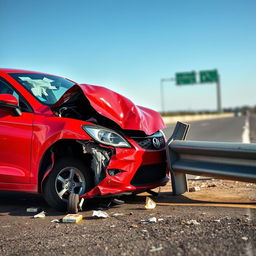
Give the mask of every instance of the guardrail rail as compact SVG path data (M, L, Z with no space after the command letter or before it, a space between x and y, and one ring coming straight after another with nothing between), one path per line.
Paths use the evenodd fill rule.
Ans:
M172 135L168 142L169 158L170 162L173 193L176 195L182 194L188 190L186 174L190 174L200 176L206 176L225 179L244 181L254 183L256 182L256 144L221 142L195 141L185 141L189 126L189 125L178 122Z

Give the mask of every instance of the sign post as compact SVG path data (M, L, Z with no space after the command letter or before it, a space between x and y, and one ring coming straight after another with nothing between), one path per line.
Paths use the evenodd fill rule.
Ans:
M217 70L208 70L206 71L200 71L199 73L200 79L200 83L216 83L216 87L217 101L217 110L219 113L222 112L221 99L220 82L220 77Z
M197 83L197 74L195 71L187 72L180 72L175 74L175 78L165 78L160 80L160 87L161 99L162 113L166 112L165 111L164 102L164 87L163 89L164 82L169 81L175 81L175 82L177 86L188 85L200 84L207 83L216 83L217 104L217 112L222 113L221 98L220 77L217 70L205 70L203 71L199 71L199 83Z

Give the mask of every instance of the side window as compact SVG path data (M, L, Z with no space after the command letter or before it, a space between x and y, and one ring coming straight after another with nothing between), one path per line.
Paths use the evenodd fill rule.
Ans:
M10 94L17 98L18 99L20 108L22 112L32 112L32 110L31 108L23 97L18 93L9 85L5 82L0 79L0 94Z

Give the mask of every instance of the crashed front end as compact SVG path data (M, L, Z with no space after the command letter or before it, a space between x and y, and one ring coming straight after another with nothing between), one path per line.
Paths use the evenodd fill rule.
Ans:
M95 187L90 191L81 197L90 198L97 196L102 196L124 194L135 192L139 192L165 185L168 181L167 175L166 154L166 148L165 137L160 131L150 136L139 136L135 133L129 137L124 134L123 137L129 143L130 147L123 148L101 145L96 142L86 141L79 141L83 147L83 153L92 155L91 168L94 174L94 181Z
M164 185L168 182L168 173L166 157L166 140L164 135L161 131L165 126L160 114L152 110L136 105L128 99L121 95L106 88L97 86L83 84L74 86L64 94L60 100L53 106L53 110L61 114L62 117L69 117L86 121L82 128L91 138L91 140L79 140L78 142L82 145L83 153L91 156L90 168L94 176L94 188L80 197L91 198L98 196L104 196L143 191Z

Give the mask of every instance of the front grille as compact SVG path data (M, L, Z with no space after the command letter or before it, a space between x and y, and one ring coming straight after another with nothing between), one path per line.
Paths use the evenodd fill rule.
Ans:
M159 150L164 148L165 146L165 142L164 137L153 137L147 138L148 137L144 138L131 138L133 139L137 142L139 146L145 149L152 150L157 150L155 149ZM153 143L153 138L155 138L159 141L159 145L157 148Z
M138 186L152 184L156 183L160 181L165 178L166 174L166 163L157 163L159 164L144 165L139 168L131 181L131 185Z
M122 132L128 137L134 140L141 148L149 150L160 150L164 148L165 146L165 137L164 137L162 132L160 131L157 132L151 135L146 135L143 131L125 130Z

